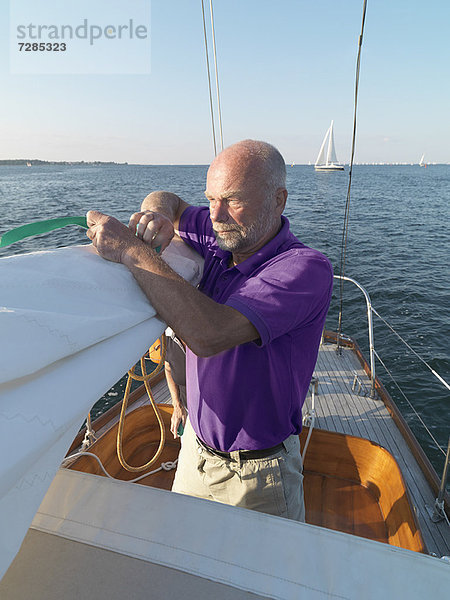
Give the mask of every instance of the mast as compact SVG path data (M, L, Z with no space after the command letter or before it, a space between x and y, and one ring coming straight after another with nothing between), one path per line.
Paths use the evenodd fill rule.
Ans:
M327 153L326 164L327 166L332 162L331 157L332 149L333 129L333 119L332 121L329 130L328 148Z

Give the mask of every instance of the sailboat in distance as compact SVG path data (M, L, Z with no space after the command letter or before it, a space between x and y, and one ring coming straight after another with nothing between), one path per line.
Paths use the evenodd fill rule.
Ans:
M326 133L314 166L316 171L344 171L344 166L338 163L334 145L333 126L334 121L331 121L331 124Z
M425 169L427 165L426 164L424 160L425 156L425 154L423 154L420 160L419 165L421 167L425 167Z

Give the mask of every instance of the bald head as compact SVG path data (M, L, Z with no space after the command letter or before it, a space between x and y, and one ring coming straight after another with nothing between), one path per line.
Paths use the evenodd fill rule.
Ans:
M286 184L286 171L285 162L280 152L272 145L262 141L252 140L248 139L239 142L228 147L221 152L213 161L210 168L214 169L219 168L219 169L226 168L231 176L237 173L247 179L249 178L261 185L270 196L276 193L279 188L284 189Z
M249 257L277 234L282 224L281 215L285 206L287 195L285 187L286 170L284 160L276 148L264 142L251 140L245 140L227 148L216 157L208 170L206 196L210 204L210 215L217 242L222 249L232 251L235 264Z

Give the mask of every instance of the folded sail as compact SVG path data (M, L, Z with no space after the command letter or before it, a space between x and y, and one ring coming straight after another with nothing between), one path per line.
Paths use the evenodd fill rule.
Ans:
M0 456L0 579L17 552L36 511L73 439L92 406L140 357L165 328L131 274L124 266L106 261L97 255L92 246L79 246L0 259L0 345L3 350L0 371ZM199 263L169 248L163 256L178 273L193 283L197 283L200 271Z

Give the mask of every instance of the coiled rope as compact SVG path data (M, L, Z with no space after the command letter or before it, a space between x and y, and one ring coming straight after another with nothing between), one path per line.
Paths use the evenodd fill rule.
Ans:
M122 467L129 472L141 472L147 470L160 456L165 444L166 437L164 424L159 410L156 404L151 390L150 383L163 369L166 349L166 340L164 335L160 338L161 342L161 354L159 362L156 368L152 373L148 374L146 369L145 360L145 355L140 359L141 371L142 375L135 374L135 365L128 373L128 378L122 404L118 428L116 446L118 459ZM143 382L158 422L161 436L159 446L153 458L143 465L136 467L128 464L123 455L123 432L131 385L133 380L139 381Z
M101 469L105 476L113 480L118 481L124 481L121 479L115 477L108 473L101 460L96 454L90 452L84 451L79 451L69 456L62 462L62 466L68 465L72 460L82 456L86 456L94 458L98 463ZM166 471L172 470L176 468L178 462L178 458L173 461L169 461L161 464L158 468L152 471L143 474L133 479L127 481L127 483L135 483L151 475L163 470Z

